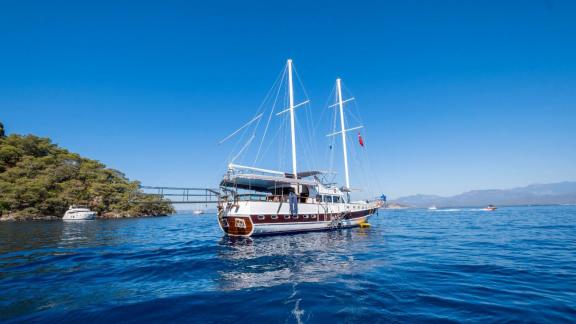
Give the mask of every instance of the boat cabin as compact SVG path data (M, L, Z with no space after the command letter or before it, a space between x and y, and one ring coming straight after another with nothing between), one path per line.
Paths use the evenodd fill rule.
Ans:
M300 203L346 203L348 199L342 190L338 188L327 184L323 184L317 176L323 173L319 171L311 171L299 173L295 176L289 173L284 173L270 170L260 169L235 165L231 165L220 184L221 189L229 200L287 202L290 193L295 193L298 197Z

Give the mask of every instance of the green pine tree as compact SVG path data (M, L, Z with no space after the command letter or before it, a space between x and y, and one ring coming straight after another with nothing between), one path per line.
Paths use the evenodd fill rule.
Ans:
M139 182L128 180L123 173L109 168L97 161L88 159L60 147L48 139L31 135L23 136L12 134L6 137L2 131L3 138L0 139L0 218L15 219L40 218L47 216L56 216L61 217L70 205L75 204L87 205L101 216L112 215L126 216L163 215L173 213L174 209L168 201L159 201L155 197L144 195L139 188ZM147 204L134 204L130 202L134 199Z

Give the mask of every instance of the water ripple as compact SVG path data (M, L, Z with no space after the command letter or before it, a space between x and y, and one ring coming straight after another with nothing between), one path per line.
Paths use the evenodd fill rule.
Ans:
M576 207L559 207L503 208L493 213L470 209L435 212L413 210L381 212L372 222L372 228L255 238L228 238L220 233L213 215L196 216L186 215L158 218L107 220L79 223L44 222L0 223L0 321L76 322L83 321L116 322L170 321L175 322L284 322L288 323L361 322L379 323L430 322L504 322L517 321L540 322L573 322L576 312Z

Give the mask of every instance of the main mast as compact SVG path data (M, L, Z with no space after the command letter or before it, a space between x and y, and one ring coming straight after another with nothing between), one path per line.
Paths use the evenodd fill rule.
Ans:
M292 71L292 60L288 58L287 62L288 74L289 98L290 119L291 133L292 160L292 166L294 177L297 180L297 162L295 132L294 98L293 88ZM298 194L299 189L297 185L296 192Z
M337 81L337 90L339 110L340 114L341 134L343 148L344 166L345 170L345 174L346 188L349 189L350 187L349 173L348 164L347 150L346 133L345 123L344 119L343 104L341 86L341 79L337 77L336 83Z

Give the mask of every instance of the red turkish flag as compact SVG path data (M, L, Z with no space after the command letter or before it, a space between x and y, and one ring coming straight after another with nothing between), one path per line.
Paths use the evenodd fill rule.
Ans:
M363 148L364 146L364 142L362 137L360 133L358 131L358 137L359 143Z

